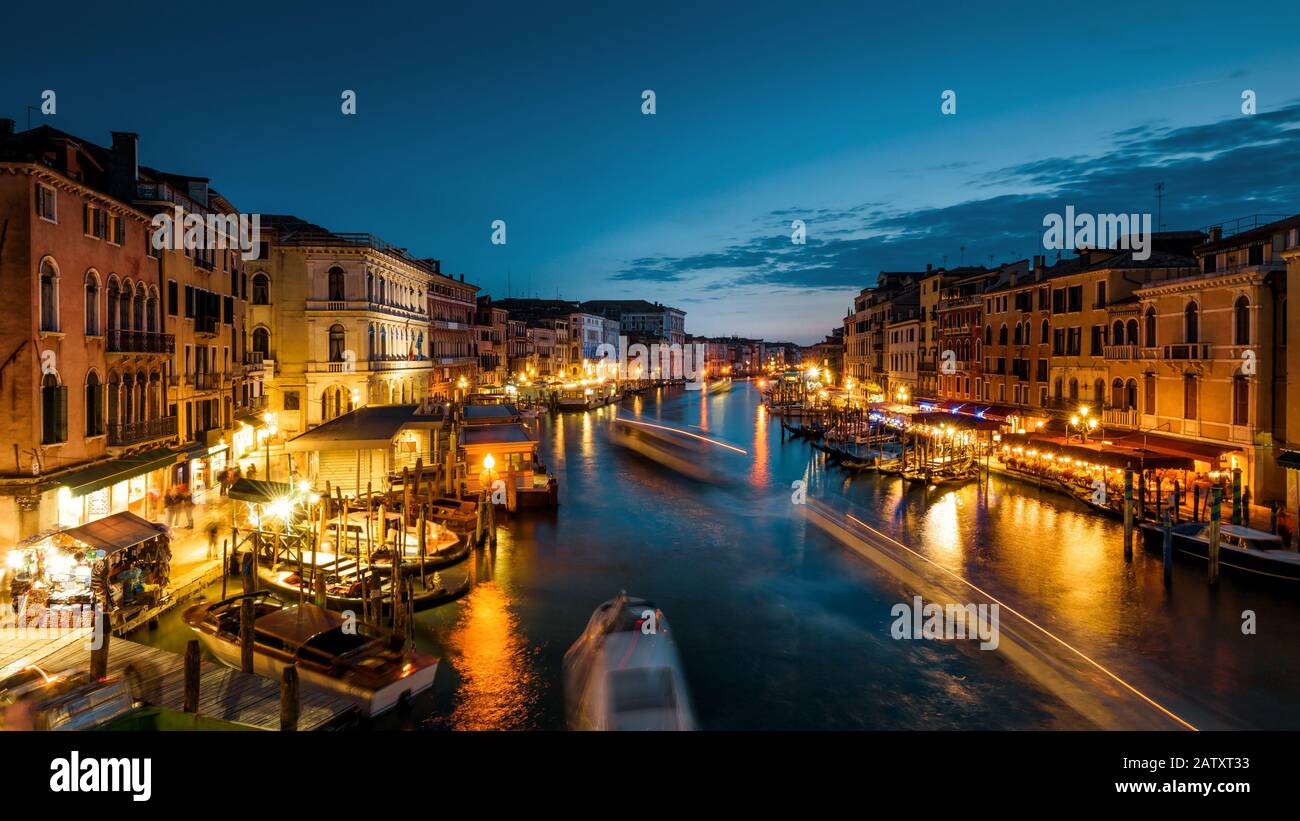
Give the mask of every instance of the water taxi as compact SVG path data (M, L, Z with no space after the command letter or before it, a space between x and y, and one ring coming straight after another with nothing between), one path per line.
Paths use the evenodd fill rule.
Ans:
M622 593L601 605L592 615L583 633L565 653L563 664L567 723L571 730L693 730L697 727L679 657L666 617L652 602Z
M743 454L743 450L698 434L659 424L619 417L613 421L610 438L612 442L672 470L700 481L722 485L731 479L717 460L719 446Z
M279 681L286 666L295 662L304 687L331 692L349 699L366 716L378 715L432 686L439 660L406 648L403 638L371 625L346 620L343 615L309 604L287 606L272 600L265 591L233 596L216 602L198 604L188 608L182 616L206 650L222 662L237 669L241 664L240 625L241 599L255 597L254 622L254 672Z

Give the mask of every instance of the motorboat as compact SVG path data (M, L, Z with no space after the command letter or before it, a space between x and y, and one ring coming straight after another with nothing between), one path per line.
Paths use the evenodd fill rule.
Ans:
M286 666L295 663L304 687L330 692L348 699L366 716L378 715L432 686L439 661L408 648L401 636L311 604L286 605L272 599L264 590L188 607L182 616L207 651L224 663L235 668L241 667L240 614L243 598L254 598L254 673L279 680Z
M1286 549L1280 537L1275 534L1238 525L1221 524L1219 540L1219 565L1231 572L1257 578L1291 582L1300 581L1300 553ZM1171 526L1173 548L1176 553L1208 561L1211 525L1207 522L1189 522ZM1163 552L1163 525L1144 521L1140 526L1144 544L1149 550Z
M680 660L667 619L652 602L622 593L601 605L592 615L583 633L565 653L563 663L567 725L572 730L693 730L697 728Z
M704 482L723 484L730 479L718 461L718 447L745 453L738 448L694 433L663 425L619 417L613 421L611 441L665 467Z

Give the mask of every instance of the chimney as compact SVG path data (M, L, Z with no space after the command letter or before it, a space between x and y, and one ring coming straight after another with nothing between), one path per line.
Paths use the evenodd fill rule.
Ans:
M5 137L13 135L15 130L15 120L8 118L0 118L0 137Z
M112 140L109 169L109 179L111 192L119 198L129 202L135 199L138 179L138 135L134 133L111 131Z
M926 266L926 272L928 273L932 271L933 269L933 264L931 263L927 263Z
M1222 238L1222 226L1213 226L1208 229L1208 242L1212 243L1220 241Z
M459 281L463 283L464 281L464 275L462 272L459 276Z
M1045 255L1033 255L1033 268L1036 270L1044 267L1045 263Z

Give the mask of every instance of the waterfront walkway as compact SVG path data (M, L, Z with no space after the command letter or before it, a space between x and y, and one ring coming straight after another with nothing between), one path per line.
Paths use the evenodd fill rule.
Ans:
M268 730L278 730L280 719L280 681L252 675L212 662L201 661L198 715L246 724ZM136 699L151 705L181 711L184 706L184 658L180 655L125 639L113 638L109 645L109 675L126 677ZM89 669L90 629L65 631L56 636L36 638L22 635L0 637L0 677L33 664L50 673ZM300 692L298 730L319 729L346 721L355 712L351 703L339 696L304 688Z

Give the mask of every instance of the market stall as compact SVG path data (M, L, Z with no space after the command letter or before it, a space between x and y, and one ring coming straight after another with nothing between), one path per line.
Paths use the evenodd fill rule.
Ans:
M167 529L129 512L121 512L75 528L47 532L17 545L8 555L10 604L16 612L75 607L81 608L106 601L111 623L118 624L129 621L139 612L159 605L170 578L170 547Z

